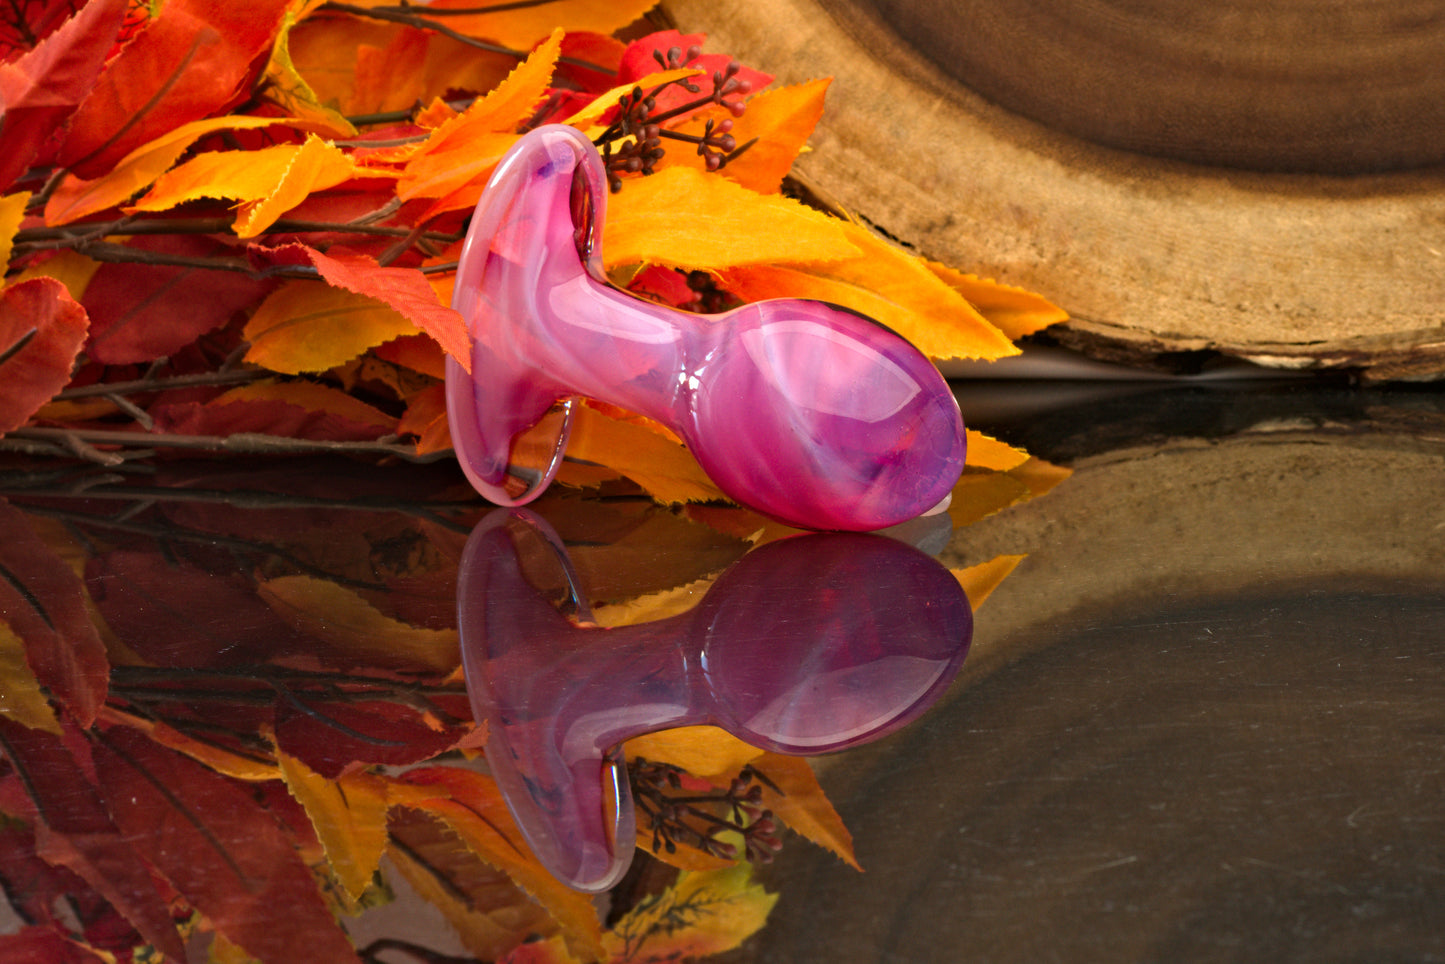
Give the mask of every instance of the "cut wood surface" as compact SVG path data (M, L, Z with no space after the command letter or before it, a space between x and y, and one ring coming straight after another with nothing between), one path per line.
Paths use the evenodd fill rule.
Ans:
M1445 374L1445 19L1443 0L1364 4L1330 0L1281 5L1276 17L1266 2L1184 7L1173 1L1025 4L1017 0L934 2L773 0L766 4L667 0L667 11L682 30L708 33L708 46L778 75L778 85L833 75L826 112L795 174L814 194L932 258L1042 292L1073 314L1058 340L1101 357L1155 365L1189 352L1216 351L1273 366L1359 368L1375 379L1438 378Z

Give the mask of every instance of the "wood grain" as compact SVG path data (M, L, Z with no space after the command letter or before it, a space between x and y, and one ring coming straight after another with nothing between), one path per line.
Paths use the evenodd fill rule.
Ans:
M1008 57L1036 89L1073 88L1058 111L1097 98L1104 118L1135 71L1135 108L1160 98L1157 116L1074 134L1004 107L944 71L906 40L879 10L842 1L781 0L749 5L711 0L668 0L667 10L682 28L709 33L709 46L778 74L780 84L834 75L823 121L795 171L822 200L853 212L927 256L1045 293L1074 315L1060 338L1097 356L1144 363L1181 353L1216 351L1277 367L1358 367L1374 378L1437 378L1445 373L1445 168L1438 166L1375 174L1268 173L1190 163L1154 154L1183 153L1202 139L1178 132L1172 147L1147 131L1171 126L1190 101L1163 97L1143 58L1149 43L1130 40L1135 66L1122 53L1116 90L1093 89L1086 78L1024 44ZM1329 75L1327 59L1312 53L1313 78L1285 85L1297 124L1340 115L1371 83L1357 74L1382 58L1395 65L1396 107L1371 106L1396 118L1330 135L1362 152L1367 126L1393 148L1374 147L1341 166L1396 166L1438 159L1443 126L1426 110L1408 138L1411 64L1421 64L1426 87L1440 84L1445 59L1419 60L1422 41L1408 27L1412 15L1430 37L1441 29L1435 6L1396 4L1399 36L1368 58L1338 65L1352 77L1322 109L1305 96ZM954 23L954 45L997 43L977 19ZM1235 105L1262 111L1270 97L1266 70L1246 97L1231 80ZM1022 3L1006 3L994 18L1053 16L1063 42L1074 32L1059 14L1041 14ZM1282 121L1240 126L1238 142L1256 144ZM1095 143L1130 131L1144 153ZM1105 59L1103 28L1094 27L1090 59ZM1198 67L1190 87L1209 93ZM957 53L933 51L938 60L962 60ZM955 71L982 85L972 67Z

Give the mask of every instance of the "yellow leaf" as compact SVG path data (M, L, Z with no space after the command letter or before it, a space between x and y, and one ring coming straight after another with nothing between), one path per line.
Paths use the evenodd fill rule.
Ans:
M1044 460L1031 457L1027 462L1009 472L1011 476L1024 483L1028 489L1030 499L1039 497L1067 479L1073 474L1073 470L1066 467L1055 465Z
M751 765L765 776L763 801L776 817L793 830L813 842L831 851L855 869L862 871L854 854L851 835L821 788L811 767L806 758L783 755L769 752ZM768 780L782 793L775 791L767 785Z
M560 49L562 34L560 29L552 32L551 36L514 69L498 86L471 104L466 110L437 127L423 144L422 153L453 150L463 146L478 134L512 132L529 118L546 93Z
M722 107L712 107L677 128L681 132L702 136L707 120L733 120L731 133L739 148L751 141L755 143L719 170L724 177L762 193L775 193L822 116L825 94L832 78L824 78L797 85L764 91L748 99L746 113L735 119ZM659 168L679 164L700 168L704 161L695 153L673 145L658 164Z
M457 631L414 627L386 616L355 592L336 583L305 575L275 577L260 584L258 594L276 613L297 629L330 646L334 655L370 665L412 669L420 668L444 674L454 668L459 660Z
M766 893L762 886L752 881L752 868L746 864L715 871L683 871L674 885L654 900L641 902L602 937L613 962L676 961L710 956L731 950L762 928L779 896Z
M291 29L319 4L314 0L305 0L301 3L292 3L286 13L273 45L269 61L262 76L261 91L263 97L278 106L288 114L304 121L313 129L332 137L354 137L358 131L339 111L323 104L295 66L289 48Z
M132 151L103 177L88 181L67 175L47 203L44 218L49 225L61 225L123 203L162 174L200 137L221 130L242 130L292 124L289 119L229 115L187 123Z
M966 299L986 318L1011 339L1017 339L1068 318L1067 313L1042 297L1025 289L962 273L939 263L929 261L928 266L932 272Z
M519 137L510 133L478 133L455 146L429 153L419 153L408 164L398 181L397 192L402 199L427 198L442 199L432 208L432 212L473 207L498 163Z
M703 725L676 728L634 738L623 745L628 758L640 758L679 767L689 773L704 778L732 778L745 766L763 756L765 752L748 744L717 727Z
M1028 486L1023 482L1004 472L966 468L953 490L948 512L955 528L969 525L1030 497Z
M100 266L100 262L91 259L70 250L62 250L46 260L31 266L12 279L11 283L17 284L36 277L51 277L61 282L74 300L80 301L91 279Z
M970 466L1005 471L1015 468L1027 461L1029 457L1028 453L974 430L967 430L967 453L966 464Z
M688 167L670 167L651 176L626 179L622 190L610 198L604 228L602 253L608 267L646 262L695 269L723 269L742 265L759 266L787 260L802 260L808 263L857 259L861 251L845 232L848 224L779 195L763 195L723 178Z
M304 808L323 847L332 871L352 900L358 900L371 883L387 844L387 788L385 779L363 771L345 774L334 780L328 780L278 748L275 754L289 792Z
M14 237L24 216L26 206L32 196L30 192L17 192L0 198L0 270L8 266L13 246Z
M856 224L843 226L846 238L861 252L858 257L819 264L786 255L776 260L792 260L792 264L757 264L721 272L720 285L748 302L777 297L803 297L826 301L861 312L897 332L933 359L968 358L995 359L1019 353L1017 347L959 294L938 278L922 259L894 247Z
M658 0L553 0L543 4L515 5L516 9L507 9L507 5L497 5L497 12L438 18L449 27L469 36L491 40L505 46L526 49L558 27L568 32L609 34L634 22L655 5ZM479 7L475 0L434 0L430 7L437 9Z
M567 447L568 458L607 466L617 470L639 484L660 501L670 503L707 501L726 498L708 478L686 447L663 436L638 423L615 419L589 406L575 405L572 428Z
M1021 555L1001 555L987 562L970 567L950 570L964 590L975 613L992 592L1017 566L1027 556Z
M684 585L647 594L620 602L593 607L593 614L598 626L611 628L661 620L689 611L700 601L714 580L710 579L699 579Z
M269 295L247 324L243 335L252 343L245 360L275 371L293 374L328 370L361 354L368 349L399 336L417 334L419 330L396 311L374 299L335 288L318 281L293 281Z
M24 643L5 621L0 621L0 715L32 729L41 729L59 736L62 732L53 710L34 675L25 656Z

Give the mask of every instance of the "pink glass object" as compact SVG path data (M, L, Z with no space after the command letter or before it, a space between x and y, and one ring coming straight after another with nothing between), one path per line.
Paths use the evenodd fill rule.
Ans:
M612 629L578 626L592 618L562 544L546 523L526 510L500 510L483 521L471 535L459 569L459 621L465 678L475 716L490 727L486 753L491 770L534 854L559 879L580 890L600 891L617 882L630 864L635 832L634 809L620 744L637 735L696 723L720 726L752 745L788 754L813 755L855 746L885 735L915 718L942 694L964 660L972 632L972 609L957 580L936 559L884 536L850 533L811 534L771 543L749 554L721 575L694 609L666 620ZM538 568L549 571L538 588ZM554 603L571 609L571 620Z
M817 301L776 300L747 305L721 315L699 316L638 299L605 282L599 252L606 194L602 160L589 140L575 129L557 125L539 128L522 138L497 168L476 209L458 268L453 305L464 316L473 339L470 376L453 358L446 361L450 432L463 468L480 494L501 505L524 505L548 486L563 458L574 396L588 396L659 420L684 439L715 484L736 501L795 526L820 529L872 530L925 513L947 498L964 465L964 430L956 402L936 368L904 339L859 314ZM515 464L513 442L560 403L564 413L546 440L540 469Z

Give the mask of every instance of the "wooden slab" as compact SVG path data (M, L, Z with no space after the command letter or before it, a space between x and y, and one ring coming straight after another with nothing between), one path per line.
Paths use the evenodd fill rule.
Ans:
M1445 136L1439 117L1445 85L1445 1L1369 4L1328 0L1282 4L1278 37L1240 47L1228 38L1256 36L1271 24L1267 2L1207 5L1216 21L1167 31L1173 0L1108 5L1074 0L1030 7L1013 0L949 5L772 0L765 4L667 0L667 11L682 29L709 33L709 45L778 75L780 84L833 75L826 114L796 172L807 188L929 257L1039 290L1074 315L1059 340L1103 358L1146 363L1212 350L1275 367L1357 367L1374 379L1440 378L1445 371ZM1153 32L1131 40L1127 22L1081 30L1100 9L1114 18L1143 18ZM899 31L932 41L926 54L901 38ZM988 88L1013 111L981 95L957 77ZM1286 174L1217 165L1291 168ZM1384 169L1385 173L1306 173ZM1310 23L1314 46L1299 38Z

